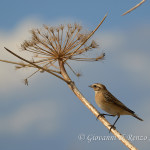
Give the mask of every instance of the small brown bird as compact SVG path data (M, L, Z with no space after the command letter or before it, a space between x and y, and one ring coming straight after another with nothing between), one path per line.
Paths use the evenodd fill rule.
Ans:
M112 116L116 116L116 115L118 116L113 125L111 125L110 132L112 128L115 128L115 126L114 126L119 118L120 118L120 115L130 115L140 120L140 121L144 121L136 115L134 111L133 111L127 107L121 102L110 93L103 84L97 83L94 84L89 86L90 87L94 89L95 93L95 100L97 105L103 110L108 113L110 114L101 114L96 117L98 118L100 116L105 116L103 115Z

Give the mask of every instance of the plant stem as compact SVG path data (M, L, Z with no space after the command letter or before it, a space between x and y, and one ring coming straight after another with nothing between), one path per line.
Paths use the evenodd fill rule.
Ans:
M97 111L95 107L90 103L89 102L81 93L77 88L75 85L75 84L71 79L67 73L65 67L64 68L64 63L63 61L59 61L60 70L62 75L64 79L68 81L68 85L69 87L79 99L96 117L99 115L99 111ZM125 146L131 150L137 150L137 148L132 145L124 136L115 129L112 129L111 131ZM101 117L99 117L98 120L102 122L105 127L109 130L110 130L110 125L111 125L105 118Z
M138 7L146 1L147 0L142 0L142 1L130 9L121 15L123 16L129 13Z

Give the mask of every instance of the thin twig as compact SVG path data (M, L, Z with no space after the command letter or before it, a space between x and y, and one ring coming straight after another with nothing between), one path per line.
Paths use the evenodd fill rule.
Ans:
M33 67L37 68L37 67L30 64L26 64L19 62L21 63L11 61L3 60L0 59L1 62L10 63L11 64L15 64L20 66L29 67ZM60 74L60 71L55 70L51 69L46 69L52 72L54 72ZM37 63L39 62L35 62L33 63Z
M138 7L146 1L147 0L142 0L142 1L130 9L121 15L123 16L129 13Z
M67 64L67 65L73 73L73 74L77 76L76 72L74 71L70 65L66 62L64 63Z
M21 63L13 62L14 61L2 60L0 58L1 63L2 62L13 64L20 65L22 66L26 64ZM26 65L26 66L27 66L28 65ZM30 65L29 64L29 66L30 66Z
M57 77L67 83L69 82L58 75L52 72L51 71L37 65L27 60L16 54L10 50L5 47L4 47L8 52L20 59L36 67L37 68L41 69Z
M77 53L75 52L82 47L88 40L97 30L101 25L103 23L107 16L107 13L102 20L96 28L90 33L86 39L81 45L76 48L76 51L75 49L71 56L75 54L73 53Z

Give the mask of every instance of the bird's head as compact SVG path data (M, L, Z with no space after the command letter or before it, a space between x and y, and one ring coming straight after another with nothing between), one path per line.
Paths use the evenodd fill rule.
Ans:
M99 91L107 89L106 88L103 84L97 83L93 84L88 87L90 87L94 89L94 91Z

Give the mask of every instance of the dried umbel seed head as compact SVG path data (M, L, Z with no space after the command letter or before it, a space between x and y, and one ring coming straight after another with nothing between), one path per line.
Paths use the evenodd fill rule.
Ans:
M31 39L29 40L25 40L21 45L22 50L26 51L30 53L31 53L32 59L31 61L27 60L22 57L19 56L8 49L4 48L9 52L25 62L27 63L20 63L3 60L0 60L1 61L9 63L16 64L17 65L16 69L24 68L26 67L30 67L37 68L37 70L25 80L25 84L28 84L28 78L35 74L37 72L43 72L45 71L63 80L60 70L60 62L69 66L69 67L75 75L79 77L80 75L81 74L75 72L71 67L68 62L68 60L71 61L97 61L103 59L104 55L102 54L95 58L92 58L86 57L82 54L88 53L87 52L95 49L98 48L98 45L94 40L91 42L88 41L89 39L95 32L100 26L105 19L107 17L105 16L98 26L91 32L85 31L83 30L81 25L77 24L60 25L56 27L50 27L46 25L43 25L43 28L39 29L32 29L30 33L31 33Z
M35 29L31 30L32 38L30 41L23 41L25 42L21 45L22 49L38 55L40 60L40 58L44 58L45 61L43 63L45 62L45 64L55 62L59 60L63 60L65 63L68 59L71 60L75 60L76 57L92 49L98 48L98 44L93 40L88 46L84 44L88 39L90 34L84 33L83 33L81 29L82 28L80 25L74 24L73 25L69 24L67 25L61 25L57 27L49 27L45 25L44 24L44 29L46 30ZM84 61L88 61L87 57Z

